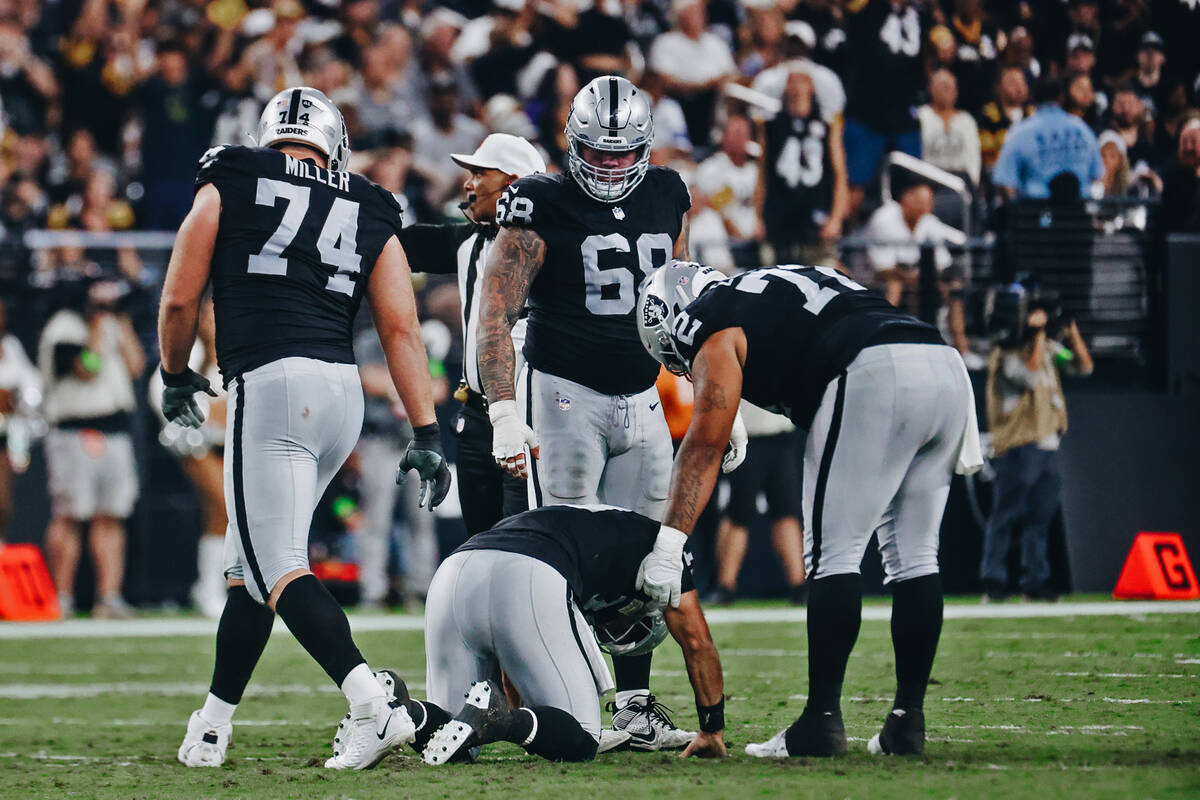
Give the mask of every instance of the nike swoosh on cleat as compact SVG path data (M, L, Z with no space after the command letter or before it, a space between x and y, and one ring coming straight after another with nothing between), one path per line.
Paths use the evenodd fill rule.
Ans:
M390 715L382 731L377 733L377 738L381 741L384 739L392 717Z

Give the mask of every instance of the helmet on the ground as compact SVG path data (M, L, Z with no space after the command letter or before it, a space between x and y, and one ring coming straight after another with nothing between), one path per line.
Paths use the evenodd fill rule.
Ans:
M328 157L330 171L346 170L350 154L348 135L343 116L334 103L322 91L309 87L293 87L278 93L267 104L259 120L257 135L257 146L267 147L286 142L303 144L314 148Z
M725 278L718 270L697 263L672 260L649 275L641 284L636 311L638 332L645 348L656 360L675 375L687 375L690 371L690 364L681 356L675 343L674 330L680 312L693 301L708 287Z
M666 638L668 632L663 610L645 599L635 598L619 606L613 605L590 612L592 626L601 649L613 656L635 656L649 653Z
M648 169L654 130L650 99L625 78L611 75L594 78L574 96L565 129L569 172L584 191L601 202L614 203L628 196L643 179ZM633 164L627 167L605 168L589 163L583 156L582 147L607 153L637 153Z

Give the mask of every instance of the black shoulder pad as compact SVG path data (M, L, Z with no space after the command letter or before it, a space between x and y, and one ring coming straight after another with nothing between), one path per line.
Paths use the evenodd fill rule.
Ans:
M561 187L561 177L538 173L521 178L508 187L497 202L497 223L503 227L526 227L535 228L548 220L560 199L555 197Z
M361 181L366 187L364 195L378 201L379 213L393 228L397 234L404 226L404 208L393 194L377 184L355 173L351 173L352 182Z
M233 171L242 171L246 169L244 162L253 151L247 147L232 145L219 145L208 149L199 159L194 184L194 192L209 183L216 183L223 176Z

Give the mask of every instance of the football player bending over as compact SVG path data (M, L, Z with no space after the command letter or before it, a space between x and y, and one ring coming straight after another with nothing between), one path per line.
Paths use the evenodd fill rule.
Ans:
M370 768L414 732L406 710L393 707L355 645L343 609L309 570L307 538L315 504L358 440L363 416L363 396L352 347L353 321L364 294L368 294L395 387L416 433L400 464L400 473L415 468L423 482L422 501L436 507L451 484L435 419L427 359L420 335L408 265L400 244L401 210L390 193L345 169L349 153L343 116L322 92L303 86L283 91L270 101L258 122L258 148L220 147L208 151L199 163L194 204L179 231L163 289L159 322L164 414L168 420L198 428L204 416L192 395L212 391L207 379L188 368L202 293L212 280L218 364L229 393L230 421L226 428L224 474L228 527L225 540L225 573L229 589L218 628L212 686L203 707L192 714L177 758L187 766L220 766L231 736L233 714L270 634L276 613L347 697L351 727L341 751L325 763L332 768Z
M953 473L981 467L973 395L962 359L930 326L904 314L829 267L784 266L750 271L730 279L698 264L671 262L642 284L637 317L644 346L670 371L693 376L696 397L692 422L675 459L666 515L654 547L639 568L637 584L651 599L674 606L680 603L682 550L696 519L710 497L740 398L787 415L799 426L810 429L805 454L803 497L806 572L811 585L807 615L809 687L806 709L792 725L765 743L748 745L747 753L760 757L831 756L847 752L840 707L842 681L861 623L860 564L872 532L876 534L893 600L892 631L898 685L893 709L868 747L873 753L920 754L924 747L923 701L942 625L942 594L937 555L939 529Z
M651 549L660 524L637 513L607 506L545 506L509 518L469 540L442 563L431 584L426 607L427 701L410 700L401 683L393 692L416 724L415 746L431 766L473 757L481 745L503 740L521 745L530 753L556 761L589 761L599 752L630 743L630 731L601 731L599 696L614 688L600 648L617 657L648 654L670 633L681 646L698 711L700 732L684 749L682 756L724 757L723 672L682 553L678 555L682 595L674 606L661 610L633 588L638 564ZM514 708L500 685L502 670L523 704ZM667 710L651 696L647 701L665 716Z

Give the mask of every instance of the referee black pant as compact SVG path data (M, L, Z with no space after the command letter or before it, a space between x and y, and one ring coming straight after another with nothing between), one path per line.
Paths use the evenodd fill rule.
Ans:
M464 405L460 409L455 428L458 442L457 455L457 484L464 523L469 536L489 529L505 517L527 510L528 504L525 481L509 475L496 464L492 455L492 443L493 429L487 414L473 407Z

